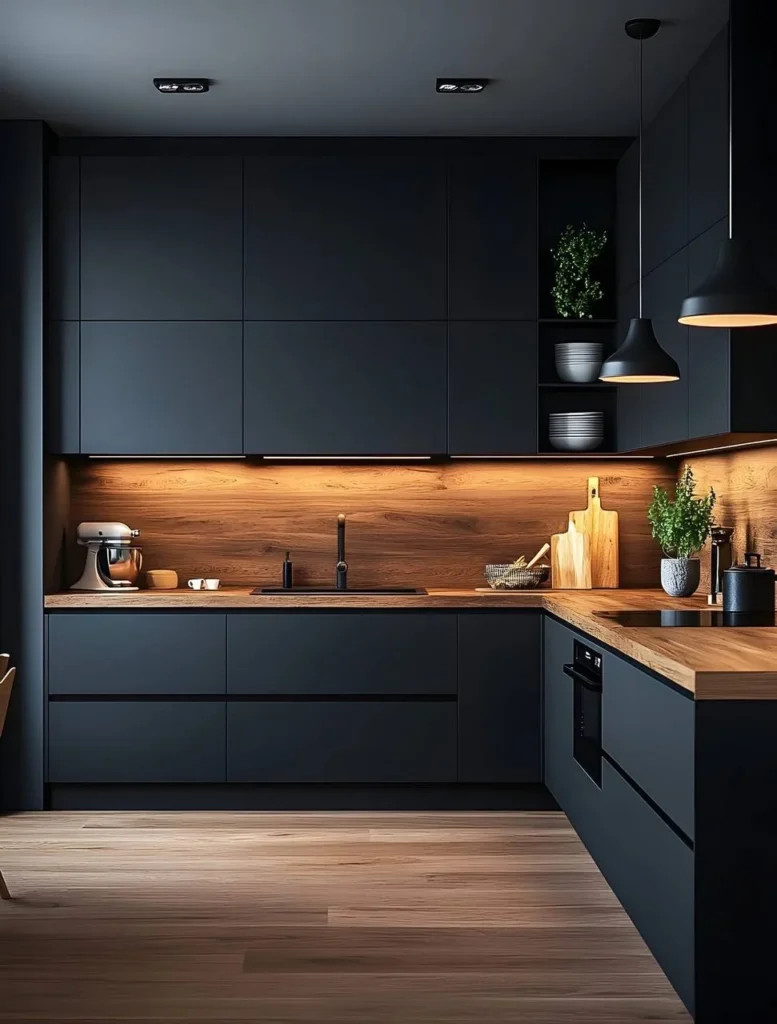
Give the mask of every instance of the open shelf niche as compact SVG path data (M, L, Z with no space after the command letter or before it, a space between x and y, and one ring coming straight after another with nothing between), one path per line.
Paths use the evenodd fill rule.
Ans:
M616 165L614 161L590 160L548 160L539 162L538 255L538 451L542 454L560 454L549 443L549 415L554 412L573 411L602 411L604 415L605 437L601 446L592 452L564 453L571 458L617 452L617 387L600 381L578 384L561 381L555 369L555 345L560 342L576 341L601 342L605 359L617 348L615 227ZM593 308L591 320L559 317L551 293L555 270L551 251L568 223L578 227L584 223L595 231L607 231L607 243L595 266L605 295Z

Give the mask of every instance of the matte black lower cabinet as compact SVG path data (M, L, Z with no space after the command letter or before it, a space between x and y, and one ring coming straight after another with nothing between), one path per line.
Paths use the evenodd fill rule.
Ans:
M684 715L694 704L659 681L547 616L544 623L544 780L686 1005L692 1010L695 996L694 965L694 854L687 839L683 839L607 759L611 753L622 758L646 788L671 807L688 827L686 794L693 783L693 722ZM562 669L573 661L574 640L578 639L604 655L602 709L604 757L600 787L593 781L574 758L574 682ZM657 764L664 759L677 774L677 793L665 787L665 776ZM640 721L646 734L638 737ZM652 739L653 757L647 754Z
M50 695L214 695L226 692L226 661L225 654L226 616L222 614L181 612L154 612L99 611L48 616L48 689Z
M467 783L526 783L541 781L541 697L540 642L541 614L537 612L476 612L458 616L458 646L459 781Z
M130 784L217 783L226 781L225 764L225 705L224 701L202 702L160 701L57 701L49 703L48 722L49 782L56 784Z
M456 702L338 701L251 702L229 703L227 723L228 781L244 783L436 784L456 783Z
M606 760L602 767L601 812L598 818L598 835L590 851L615 893L686 1006L693 1012L695 999L694 964L694 852Z
M337 611L307 611L233 614L228 615L227 686L229 694L329 695L427 695L448 694L455 698L457 673L456 654L457 616L448 612L369 612Z

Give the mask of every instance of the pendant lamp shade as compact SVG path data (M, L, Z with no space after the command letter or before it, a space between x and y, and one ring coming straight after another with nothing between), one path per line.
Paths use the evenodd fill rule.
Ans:
M632 318L625 340L613 355L604 362L600 375L601 380L616 383L661 383L679 380L680 373L678 364L660 345L655 335L651 318Z
M638 284L639 306L639 316L632 319L625 339L613 354L603 364L600 373L601 381L623 384L647 384L672 382L680 379L679 365L660 345L654 331L652 320L643 316L643 233L642 190L643 168L643 60L642 45L644 40L652 38L658 31L661 23L656 19L633 19L625 24L626 34L631 38L639 41L639 134L638 138L639 172L638 216L639 273Z
M777 296L750 261L743 246L730 238L721 244L715 268L705 281L694 290L682 303L679 319L680 323L692 326L730 328L777 325Z

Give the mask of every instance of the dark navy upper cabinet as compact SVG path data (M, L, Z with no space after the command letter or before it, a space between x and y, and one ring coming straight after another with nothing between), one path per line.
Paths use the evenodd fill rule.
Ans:
M688 291L688 251L687 246L666 261L645 277L643 285L644 315L652 318L656 335L661 345L678 363L680 370L680 380L676 382L645 385L641 388L641 443L643 447L685 440L689 434L688 334L689 328L677 322L678 310Z
M467 783L501 783L540 782L542 775L540 759L541 739L541 616L534 612L492 612L460 614L458 632L459 668L459 781Z
M642 441L642 395L645 389L654 385L624 384L618 386L617 417L617 446L619 451L629 451L640 448ZM631 319L639 316L639 301L638 284L634 285L618 295L616 335L615 344L619 346L626 338Z
M518 159L500 155L452 158L449 167L449 271L448 314L452 319L469 320L529 320L537 317L537 168L535 159Z
M721 328L690 328L688 332L689 342L689 437L695 438L724 433L736 428L732 427L730 411L730 330ZM715 265L720 244L728 235L728 219L724 218L692 241L688 247L689 287L694 289L711 273ZM758 389L751 376L754 367L750 366L749 376L753 394Z
M444 160L408 151L402 153L287 156L264 156L245 161L245 317L250 320L428 320L445 318L446 272L446 197Z
M537 450L537 344L535 323L491 323L451 323L449 330L449 453L456 455L495 455L534 454ZM510 381L510 401L501 401L494 397L502 391L506 381Z
M420 323L245 323L245 452L252 454L300 455L424 455L444 453L447 445L446 332L444 324Z
M81 451L86 454L186 455L237 454L242 453L242 324L202 322L155 323L131 322L83 322L81 326Z
M725 216L728 210L728 31L724 28L691 71L688 81L688 217L689 239L695 238Z
M639 166L638 162L639 154L638 145L635 141L629 148L618 163L616 175L617 214L615 239L617 272L617 286L619 294L638 282L639 274L638 207Z
M80 315L80 280L79 223L80 181L79 158L75 156L55 156L50 157L48 164L48 182L47 255L48 259L47 282L47 317L53 320L78 320Z
M44 378L46 396L44 419L46 450L52 453L67 454L78 454L80 449L80 324L76 321L55 321L47 324L44 347L45 355Z
M644 140L643 209L643 248L644 270L645 275L684 246L688 239L688 179L687 82L684 82L665 105L652 123L645 129Z
M81 159L81 317L88 320L226 320L242 318L242 164L239 158L213 157L142 157L100 156Z

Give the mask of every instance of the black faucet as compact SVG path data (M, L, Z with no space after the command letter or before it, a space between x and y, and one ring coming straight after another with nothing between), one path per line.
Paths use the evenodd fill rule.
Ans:
M347 579L348 565L345 558L345 514L339 514L337 525L337 545L336 586L337 590L347 590Z

